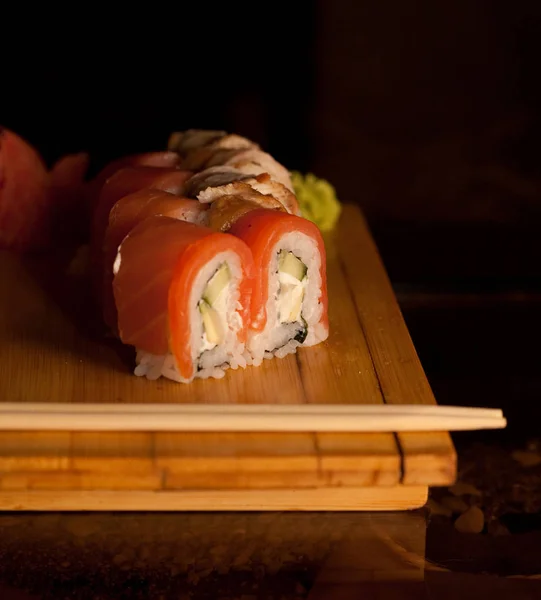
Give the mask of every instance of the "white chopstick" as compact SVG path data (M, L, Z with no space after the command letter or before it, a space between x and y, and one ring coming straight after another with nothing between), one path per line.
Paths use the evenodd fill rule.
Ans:
M323 414L333 413L346 414L398 414L464 416L474 415L492 418L499 418L503 417L502 409L488 408L435 405L407 404L288 404L217 404L137 403L25 403L0 403L0 415L5 412L72 412L82 414L99 412L116 413L213 413L220 412L239 414L285 413L300 414L312 413Z
M484 408L413 405L338 405L184 404L79 404L57 403L0 403L0 430L126 431L229 432L393 432L416 431L457 431L505 428L506 421L501 410Z

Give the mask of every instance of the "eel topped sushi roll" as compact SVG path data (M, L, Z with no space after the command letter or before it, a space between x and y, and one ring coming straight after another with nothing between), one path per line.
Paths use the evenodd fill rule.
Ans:
M205 227L163 216L149 217L137 225L123 240L115 260L113 288L118 314L118 327L121 340L137 349L135 374L152 380L162 376L179 382L190 383L194 378L223 377L227 368L245 367L246 363L244 356L247 329L250 319L250 302L253 274L253 260L249 249L241 239L228 234L215 232Z
M326 257L324 243L320 232L316 225L305 219L279 211L257 208L244 214L234 221L229 232L245 242L252 253L256 267L256 275L253 285L250 326L247 339L246 354L248 363L258 366L264 358L282 357L295 352L299 346L313 346L327 339L329 330L328 323L328 304L326 274Z
M218 152L225 150L238 150L259 149L258 145L252 141L242 136L221 131L191 129L183 132L174 132L170 137L168 143L168 149L176 152L183 157L183 165L187 168L198 170L204 168L205 164Z

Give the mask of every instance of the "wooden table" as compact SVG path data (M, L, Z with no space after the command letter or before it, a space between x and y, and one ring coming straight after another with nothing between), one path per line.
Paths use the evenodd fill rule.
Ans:
M84 280L65 275L66 260L43 259L25 263L8 253L0 256L0 275L3 291L0 298L0 402L176 402L430 404L436 403L413 345L389 281L363 217L356 207L346 205L337 229L327 237L330 335L326 343L280 360L266 361L261 367L229 372L224 380L197 381L187 386L165 381L152 382L132 376L131 354L89 326L94 318ZM400 510L423 506L429 486L452 484L456 473L456 457L449 433L289 433L285 434L165 433L0 432L0 510Z

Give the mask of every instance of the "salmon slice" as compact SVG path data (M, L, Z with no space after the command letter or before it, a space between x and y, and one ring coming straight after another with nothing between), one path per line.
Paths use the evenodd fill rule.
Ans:
M323 238L317 226L313 223L301 217L280 212L258 208L243 215L232 226L229 232L244 241L251 251L257 268L256 277L253 284L251 304L251 329L258 331L263 330L267 322L268 279L269 267L277 243L283 235L295 231L305 234L315 240L321 257L321 265L320 269L322 284L320 301L324 304L320 323L328 330L328 303L326 269L326 256Z
M87 213L88 199L88 184L85 179L89 167L90 157L85 152L63 156L54 164L50 172L50 191L54 206L54 232L63 238L76 239L83 239L88 229L88 217Z
M191 177L192 173L169 167L130 166L119 169L106 181L101 190L92 219L90 251L92 278L99 298L101 290L99 283L101 279L103 243L109 220L110 211L118 200L124 196L143 189L150 189L161 190L175 194L182 194L185 182Z
M49 241L51 223L49 185L49 173L39 153L27 142L12 131L0 128L0 248L22 251L32 251L44 248Z
M175 194L182 194L187 180L192 176L192 172L167 167L131 166L119 169L106 181L101 189L93 217L92 236L98 235L104 231L107 225L109 213L115 202L124 196L146 188L161 190Z
M60 196L73 197L75 193L79 193L79 189L83 184L89 167L90 157L86 152L72 154L62 156L53 166L50 172L51 178L51 184L57 195Z
M180 167L182 160L178 153L171 151L161 151L159 152L152 152L142 153L121 157L110 162L95 176L89 184L88 198L89 200L89 214L93 215L99 196L101 190L106 181L120 169L130 166L143 166L163 168L176 168Z
M32 251L46 249L51 243L67 237L73 239L86 231L86 186L85 177L90 159L86 153L72 154L61 157L49 171L37 150L25 140L10 130L0 128L0 247L20 251Z
M93 180L100 189L105 182L115 173L122 168L130 166L143 166L167 168L175 168L181 165L182 159L176 152L168 151L161 151L159 152L148 152L125 156L116 159L107 164L98 174Z
M192 177L193 172L169 167L131 166L117 170L105 183L100 192L97 209L100 209L100 205L103 203L108 207L112 207L117 200L126 195L144 188L150 188L162 190L175 194L179 194L183 193L186 181Z
M104 319L113 332L117 333L117 315L112 286L113 282L113 266L119 247L123 240L135 226L147 218L160 215L190 222L200 222L206 211L206 207L197 201L179 197L164 191L152 189L143 189L125 196L116 202L110 212L108 226L104 237L103 248L103 259L101 267L102 277L102 300Z
M246 324L249 318L251 285L253 274L253 263L250 251L240 239L228 234L214 232L208 228L166 217L150 217L135 227L122 242L116 261L116 272L113 284L114 295L118 313L118 324L120 337L123 342L154 355L164 355L172 351L179 373L188 381L196 374L191 344L192 331L190 297L196 277L209 261L224 251L233 251L240 257L243 276L240 285L239 311L242 321L238 335L241 342L246 336Z

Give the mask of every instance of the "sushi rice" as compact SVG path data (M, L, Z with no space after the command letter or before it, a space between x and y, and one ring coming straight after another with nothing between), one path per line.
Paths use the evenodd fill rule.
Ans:
M313 346L326 340L328 336L328 328L321 323L323 308L321 301L322 292L321 259L316 242L310 237L298 231L294 231L283 235L273 248L273 257L268 267L268 280L269 290L267 303L265 307L267 319L265 327L261 331L251 330L248 334L245 356L248 365L260 366L264 358L270 359L274 357L281 358L295 352L299 346ZM284 250L292 253L307 266L306 276L299 283L302 287L303 296L299 320L288 323L284 316L289 306L284 306L281 296L284 292L283 283L289 283L291 278L279 272L279 254ZM264 321L265 314L256 316ZM296 337L301 339L306 335L302 343Z

